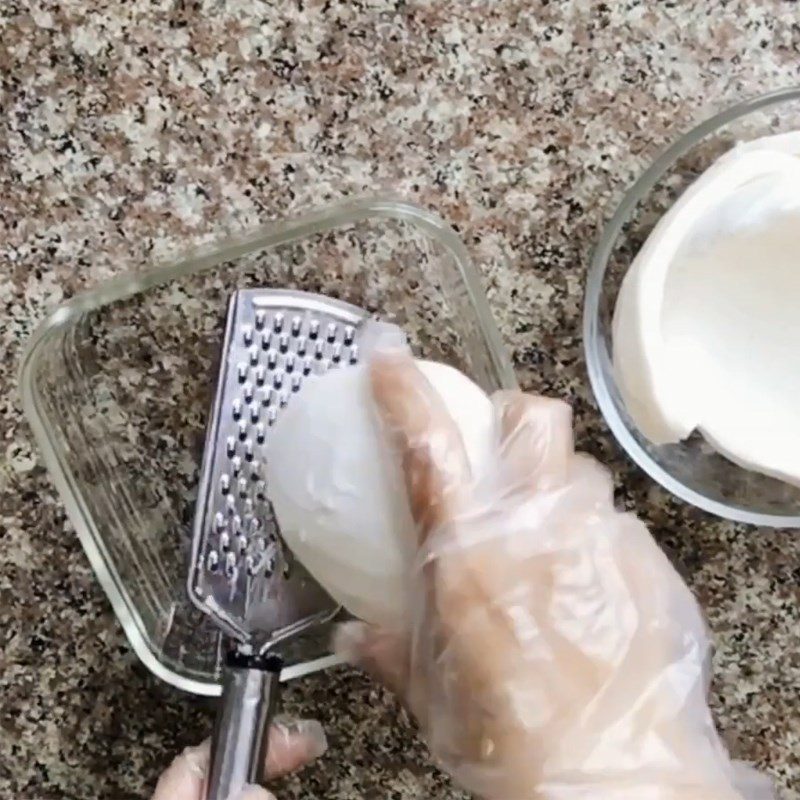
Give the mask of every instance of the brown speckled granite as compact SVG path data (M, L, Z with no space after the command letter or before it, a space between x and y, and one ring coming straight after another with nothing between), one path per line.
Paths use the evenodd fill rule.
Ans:
M259 2L255 0L101 0L95 3L6 0L0 9L0 150L0 222L2 226L0 428L6 460L0 467L2 655L0 659L0 796L36 800L146 797L157 775L178 748L205 735L210 719L207 707L160 684L135 661L73 535L21 417L14 376L22 343L51 303L128 268L137 268L225 232L247 228L279 211L337 193L339 173L350 187L397 188L456 223L483 272L495 312L525 385L568 396L576 408L582 444L614 465L624 502L636 507L685 568L707 611L718 645L713 704L735 755L756 761L776 777L786 800L799 798L800 544L795 532L758 531L717 521L669 499L620 455L593 407L585 380L578 330L582 280L590 249L615 199L658 149L694 120L741 97L799 81L797 6L791 2L513 2ZM332 752L317 766L281 787L281 797L459 797L434 770L390 700L355 673L341 671L305 680L288 690L288 711L319 714L331 734ZM277 153L308 152L310 169L291 195L269 178Z

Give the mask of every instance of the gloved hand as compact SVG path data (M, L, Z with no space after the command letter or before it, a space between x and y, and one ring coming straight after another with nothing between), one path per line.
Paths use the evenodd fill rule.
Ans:
M269 778L276 778L298 769L322 755L327 748L325 735L320 723L311 720L287 721L277 720L270 726L267 762L267 774ZM206 741L197 747L188 748L175 759L159 780L152 800L203 800L204 781L209 766L210 742ZM264 788L253 786L247 788L239 796L229 800L275 800L274 796Z
M409 584L411 616L404 630L380 630L355 622L340 628L335 647L350 661L367 669L400 695L417 720L434 755L468 791L493 800L736 800L772 797L768 783L751 771L732 764L716 732L707 703L709 641L702 617L691 593L636 516L615 511L610 476L597 461L574 452L570 408L561 402L519 394L499 394L495 399L498 444L493 462L480 474L471 474L458 432L436 394L407 355L383 355L372 364L373 396L401 461L416 528L418 556Z

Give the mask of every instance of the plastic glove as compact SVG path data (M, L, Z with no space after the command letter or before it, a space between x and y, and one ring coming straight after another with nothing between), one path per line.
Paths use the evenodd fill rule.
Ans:
M322 755L327 749L325 734L320 724L314 720L284 721L277 720L270 726L266 772L269 779L273 779L294 771ZM209 764L211 742L207 740L199 746L187 749L175 759L159 780L152 800L204 800L204 783ZM275 800L274 796L264 788L250 785L237 797L229 800Z
M637 518L614 510L611 477L595 460L574 452L570 408L561 402L517 394L499 394L495 399L498 443L494 460L481 475L471 475L458 433L441 402L409 357L398 355L378 358L372 366L373 394L402 464L420 550L409 585L411 617L405 630L387 631L352 622L340 629L335 647L351 662L363 666L400 694L417 720L434 755L468 791L493 800L735 800L771 797L768 782L745 768L732 765L714 727L706 700L710 641L694 597Z

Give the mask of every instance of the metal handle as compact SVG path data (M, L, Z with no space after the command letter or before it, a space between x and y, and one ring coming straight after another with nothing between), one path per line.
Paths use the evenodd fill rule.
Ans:
M211 757L205 795L206 800L234 800L246 784L262 784L268 745L268 730L277 702L281 662L276 656L254 657L231 654L223 672L223 694L212 737Z

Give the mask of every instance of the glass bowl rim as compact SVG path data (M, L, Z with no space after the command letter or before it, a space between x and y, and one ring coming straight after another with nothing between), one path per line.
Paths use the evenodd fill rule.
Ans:
M674 163L710 134L749 114L794 100L800 100L800 84L757 96L740 102L710 117L682 135L659 155L626 192L611 218L605 225L590 262L584 295L583 328L584 349L590 385L601 412L613 434L630 458L655 481L680 499L714 515L737 522L776 528L800 527L800 515L767 513L754 511L743 505L722 502L708 497L679 481L653 459L630 432L613 401L602 366L599 312L603 281L611 254L625 223L638 203L642 201Z

